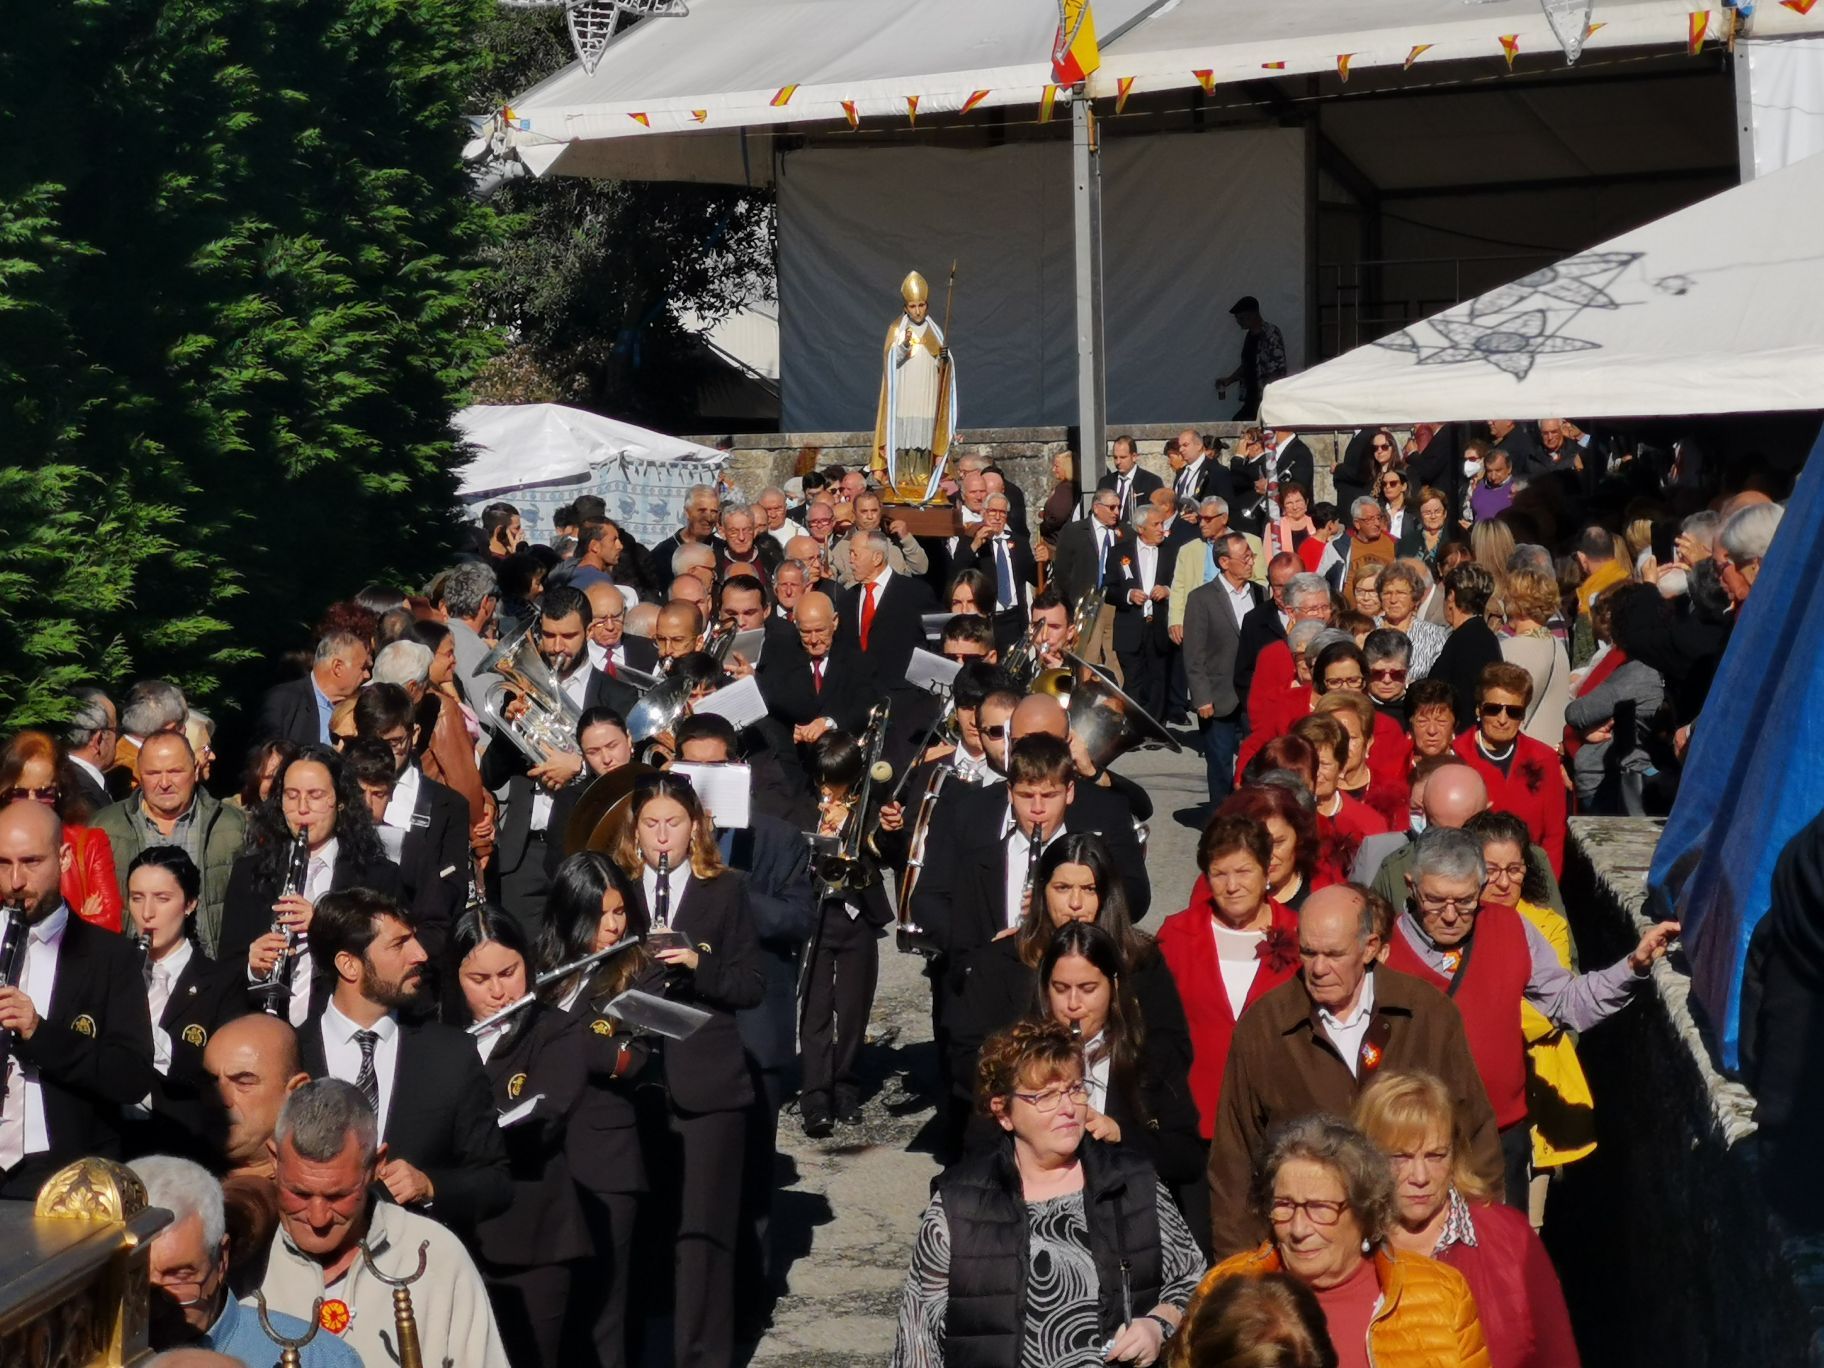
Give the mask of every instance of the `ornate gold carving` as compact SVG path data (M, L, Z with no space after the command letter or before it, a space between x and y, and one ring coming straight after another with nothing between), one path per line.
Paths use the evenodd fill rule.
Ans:
M41 1218L99 1220L124 1222L149 1207L146 1187L130 1169L113 1161L99 1158L85 1158L68 1165L45 1182L36 1198L35 1215Z

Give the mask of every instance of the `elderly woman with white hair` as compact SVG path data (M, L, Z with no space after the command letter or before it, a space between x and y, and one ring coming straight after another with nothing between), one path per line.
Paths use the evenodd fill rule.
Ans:
M1449 636L1449 629L1442 624L1425 620L1420 611L1432 587L1432 577L1422 561L1415 558L1401 558L1384 568L1378 583L1380 610L1377 626L1403 632L1412 646L1407 668L1406 685L1426 677Z
M222 1354L237 1362L264 1363L274 1359L277 1348L261 1328L258 1313L236 1301L228 1286L229 1246L223 1192L219 1181L193 1160L154 1154L138 1160L130 1167L146 1188L149 1206L171 1212L172 1220L152 1241L150 1252L150 1338L153 1349L187 1349ZM332 1334L317 1333L299 1353L304 1368L361 1368L361 1359L354 1349ZM312 1327L296 1317L269 1311L274 1331L291 1339L303 1339Z

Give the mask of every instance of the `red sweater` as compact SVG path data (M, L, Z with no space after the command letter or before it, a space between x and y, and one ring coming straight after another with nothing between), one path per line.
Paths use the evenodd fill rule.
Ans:
M1492 1368L1579 1368L1580 1362L1562 1290L1549 1255L1523 1213L1503 1205L1471 1203L1470 1211L1478 1245L1454 1244L1444 1251L1440 1260L1461 1272L1470 1286L1479 1313Z
M1190 907L1164 920L1156 939L1183 1002L1193 1050L1188 1082L1199 1116L1200 1132L1206 1140L1211 1137L1230 1045L1236 1024L1221 974L1211 922L1214 910L1207 878L1200 874L1191 892ZM1289 909L1269 899L1273 917L1267 940L1259 947L1260 965L1249 988L1243 1010L1294 976L1298 969L1297 918Z
M1525 822L1533 840L1547 852L1555 877L1563 877L1568 809L1568 797L1560 758L1554 750L1522 733L1516 737L1516 750L1504 775L1500 768L1483 756L1477 744L1477 731L1473 728L1457 736L1453 748L1458 757L1483 775L1492 808L1518 816Z
M1501 1129L1525 1122L1528 1116L1526 1055L1520 1010L1532 971L1531 953L1521 917L1515 909L1484 903L1480 908L1452 994L1452 980L1431 968L1413 947L1403 927L1396 925L1388 960L1389 966L1425 981L1450 996L1462 1017L1471 1054Z

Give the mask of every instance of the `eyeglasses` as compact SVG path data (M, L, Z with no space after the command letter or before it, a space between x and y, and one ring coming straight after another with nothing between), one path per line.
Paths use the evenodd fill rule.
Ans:
M1364 679L1359 673L1343 676L1327 676L1325 682L1328 689L1359 690L1363 687Z
M1074 1103L1081 1105L1087 1102L1090 1094L1087 1084L1080 1081L1075 1083L1034 1093L1014 1092L1013 1096L1027 1103L1042 1114L1049 1114L1057 1111L1066 1096Z
M1007 724L998 724L981 728L981 734L993 739L1001 739L1008 734L1009 728Z
M1421 912L1426 915L1435 915L1447 912L1462 916L1475 912L1479 906L1479 896L1471 896L1460 898L1441 898L1419 892L1416 896Z
M1392 682L1406 680L1408 673L1408 669L1399 667L1371 667L1369 674L1373 680L1381 682Z
M1523 880L1527 872L1527 867L1523 864L1512 864L1503 866L1487 865L1487 874L1492 880L1497 874L1509 881L1516 882Z
M1504 714L1510 720L1523 721L1526 713L1525 705L1503 704L1486 702L1480 705L1479 712L1482 717L1491 719Z
M1335 1226L1348 1206L1347 1201L1311 1200L1300 1202L1285 1198L1274 1198L1269 1209L1270 1220L1276 1225L1288 1225L1297 1213L1302 1211L1313 1224L1325 1227Z
M1225 520L1229 516L1225 513L1200 513L1197 519L1201 522L1212 522Z

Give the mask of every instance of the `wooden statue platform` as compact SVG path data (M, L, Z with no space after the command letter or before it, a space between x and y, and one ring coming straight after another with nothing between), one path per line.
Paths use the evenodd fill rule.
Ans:
M35 1203L0 1202L0 1365L30 1365L37 1368L125 1368L151 1360L147 1342L150 1241L169 1221L169 1213L148 1206L146 1190L129 1169L110 1161L89 1158L71 1165L47 1180Z
M883 498L882 508L883 522L904 521L911 536L945 538L960 533L960 505L936 504L921 507L915 504L902 503Z

